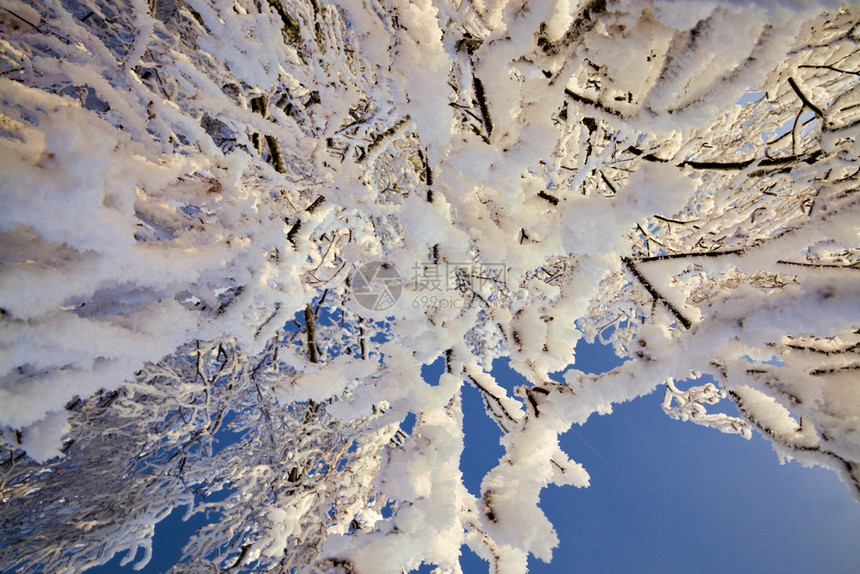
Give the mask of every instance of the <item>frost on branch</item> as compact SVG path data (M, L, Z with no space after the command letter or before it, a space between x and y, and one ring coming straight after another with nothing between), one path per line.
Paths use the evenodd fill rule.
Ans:
M837 1L783 3L631 0L598 2L267 0L8 0L0 11L0 449L0 515L5 526L0 567L75 572L113 557L146 562L155 525L176 508L209 515L173 571L402 572L427 563L456 574L463 544L488 561L493 573L525 573L529 554L550 561L556 533L538 506L548 484L587 486L588 472L559 450L559 434L663 385L669 415L748 435L754 427L783 457L832 468L860 497L858 414L858 236L860 11ZM474 385L501 433L505 454L474 494L464 488L459 463L463 445L462 386ZM353 272L374 260L389 262L403 277L401 301L384 312L368 311L351 298ZM600 376L576 371L574 349L581 338L609 343L627 362ZM523 379L512 395L490 373L495 358L506 358ZM420 368L440 359L446 366L440 381L423 381ZM736 403L740 419L715 411L717 398Z
M710 383L700 386L691 387L685 391L679 390L669 378L666 382L666 390L662 405L664 411L673 419L685 421L691 421L704 426L712 427L729 434L739 434L748 439L751 438L751 432L748 424L741 419L720 413L708 413L704 405L709 404L714 405L727 396L726 392Z

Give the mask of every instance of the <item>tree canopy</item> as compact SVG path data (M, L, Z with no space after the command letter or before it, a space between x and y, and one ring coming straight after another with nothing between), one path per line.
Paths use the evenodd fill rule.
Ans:
M588 486L588 472L559 449L558 435L617 404L660 389L667 415L745 437L761 432L779 456L829 468L860 498L860 363L858 211L860 164L860 9L837 2L616 0L527 2L499 0L5 0L0 13L0 497L0 567L74 573L144 547L148 561L155 525L177 507L214 517L190 541L174 573L233 571L395 573L434 563L440 574L461 572L457 557L466 544L498 574L524 574L528 554L549 561L558 538L537 503L548 484ZM462 390L474 385L501 431L505 454L473 497L462 484ZM574 348L580 338L610 344L625 363L601 376L576 370ZM492 362L503 356L523 379L512 395L492 377ZM421 367L442 358L446 369L439 380L422 380ZM719 402L737 405L738 417L721 411Z

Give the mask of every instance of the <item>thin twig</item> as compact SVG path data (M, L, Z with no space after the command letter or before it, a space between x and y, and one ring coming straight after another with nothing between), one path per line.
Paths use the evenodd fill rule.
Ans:
M599 170L599 173L602 179L612 192L613 194L617 194L617 189L607 177L603 172L602 170Z
M493 125L489 112L488 105L486 99L485 90L482 81L477 76L473 76L473 86L478 105L481 112L484 127L487 133L488 138L492 135Z
M826 264L819 263L799 262L788 261L782 260L778 260L777 263L785 265L800 266L818 268L843 269L856 271L858 270L857 263L850 265Z
M315 338L314 317L310 304L308 304L305 309L304 314L306 328L308 352L311 363L317 363L319 362Z
M824 114L822 110L817 106L810 101L806 95L802 92L797 84L793 78L789 76L788 82L798 97L803 103L806 106L816 113L819 117L823 118Z
M656 214L652 216L656 219L669 223L683 224L687 224L696 222L700 221L699 219L683 220L679 220L658 215Z
M3 6L3 10L4 10L19 20L23 22L38 32L42 33L41 29L29 21L19 15L13 11Z
M721 256L742 254L745 250L739 249L734 250L686 253L676 253L636 259L634 263L646 263L656 261L687 258L708 257L717 257Z
M626 257L622 257L622 262L652 297L656 301L662 302L672 314L685 328L689 330L692 324L688 319L681 314L679 310L657 291L653 286L642 274L635 266L635 263L630 259Z
M853 75L860 76L860 72L840 69L830 65L799 65L798 68L824 69L826 69L837 72L847 74Z

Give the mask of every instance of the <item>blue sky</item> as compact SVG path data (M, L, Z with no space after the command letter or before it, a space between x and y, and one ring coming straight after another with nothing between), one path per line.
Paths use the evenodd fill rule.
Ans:
M530 558L530 574L589 573L707 573L712 572L855 573L860 563L860 505L833 473L819 468L805 469L795 462L781 465L769 444L755 432L752 441L668 418L660 407L661 396L654 394L616 407L612 416L594 416L562 437L562 446L571 458L584 465L591 476L590 488L550 487L543 491L541 507L556 527L561 542L550 565ZM502 453L497 426L485 415L478 391L466 386L463 402L466 443L462 463L466 485L477 496L482 476L495 465ZM156 528L153 561L141 572L148 574L162 573L174 563L189 535L204 522L201 516L183 524L180 509ZM581 343L577 348L577 368L587 372L604 372L619 363L608 347ZM496 361L493 375L509 390L523 381L504 361ZM489 565L464 547L462 563L465 574L484 574ZM109 565L88 571L99 574L133 572L130 565L120 569L117 557ZM441 372L442 363L425 367L425 376L432 380Z
M829 470L802 468L796 461L781 466L769 443L754 431L752 440L668 418L661 409L659 392L615 407L612 415L594 416L562 437L562 448L574 460L584 465L591 477L591 486L585 489L550 487L542 492L541 506L555 526L561 542L550 565L530 558L529 567L531 574L586 573L707 573L711 572L854 573L860 568L860 503L854 502L847 487ZM502 455L495 425L477 411L482 406L478 392L469 387L464 398L466 445L463 462L468 487L477 494L480 478ZM602 372L619 363L607 347L582 343L577 348L577 368L587 372ZM505 365L497 364L493 372L501 385L511 388L522 380ZM487 564L467 551L462 564L466 574L488 572Z

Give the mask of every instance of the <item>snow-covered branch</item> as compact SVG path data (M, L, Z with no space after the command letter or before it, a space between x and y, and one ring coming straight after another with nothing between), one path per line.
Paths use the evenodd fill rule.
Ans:
M860 406L850 389L858 370L858 234L860 10L844 2L676 2L671 0L570 2L350 0L82 0L71 2L6 0L0 14L0 512L4 531L0 567L74 572L144 548L147 561L155 525L177 507L214 516L192 539L175 571L402 572L430 562L442 572L460 573L459 550L466 543L502 574L525 573L529 553L549 561L557 537L537 503L548 484L588 485L587 471L562 453L557 438L574 425L665 385L664 406L670 416L746 435L755 427L784 455L832 468L856 488L860 438L854 424ZM458 460L463 450L462 388L475 386L503 434L504 457L485 477L478 498L464 488ZM591 376L574 369L579 339L607 341L626 362L613 371ZM498 358L507 358L523 383L510 394L490 372ZM743 419L704 409L722 397L734 399ZM439 381L422 380L422 367L440 359L446 367ZM681 383L703 375L717 379L689 387Z

